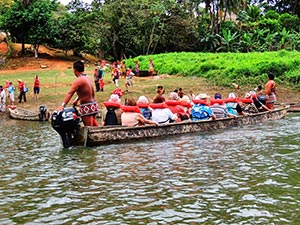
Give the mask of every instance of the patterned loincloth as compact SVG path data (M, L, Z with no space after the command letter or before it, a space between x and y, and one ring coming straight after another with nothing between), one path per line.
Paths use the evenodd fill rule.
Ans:
M277 98L276 100L276 95L273 93L267 96L270 98L267 98L266 103L269 104L267 103L272 103L276 102Z
M91 102L89 103L81 104L80 107L79 111L81 115L81 117L90 115L97 114L98 112L98 106L97 102Z

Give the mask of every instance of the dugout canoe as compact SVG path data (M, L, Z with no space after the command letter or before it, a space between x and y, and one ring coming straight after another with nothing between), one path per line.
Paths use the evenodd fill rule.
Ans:
M289 112L300 112L300 103L290 103L290 105L289 103L290 107L288 111Z
M50 117L50 113L48 112L44 112L45 114L43 117L40 110L40 112L36 112L26 109L18 107L8 107L9 113L10 118L20 120L37 121L48 121Z
M240 126L257 124L269 121L283 119L288 112L289 106L282 106L272 111L262 112L255 114L250 114L246 116L239 116L235 118L228 118L206 121L200 121L194 122L190 121L186 121L178 123L172 123L158 126L150 125L135 127L129 127L119 126L107 127L103 126L99 127L82 127L74 138L73 145L90 146L97 146L115 143L123 143L131 141L139 141L144 139L167 136L184 134L189 133L199 133L208 131Z

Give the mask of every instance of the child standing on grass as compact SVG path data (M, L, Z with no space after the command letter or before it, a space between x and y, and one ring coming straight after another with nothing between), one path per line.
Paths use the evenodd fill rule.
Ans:
M133 84L132 77L136 75L132 72L131 68L128 68L126 72L126 83L125 81L126 92L129 92L129 87L133 87Z
M12 82L9 82L10 86L9 84L8 91L9 95L10 105L14 105L15 99L14 101L14 97L15 87L14 87Z
M113 81L117 88L119 87L118 83L119 75L120 77L120 72L118 68L117 69L117 65L114 69L112 76L113 76Z

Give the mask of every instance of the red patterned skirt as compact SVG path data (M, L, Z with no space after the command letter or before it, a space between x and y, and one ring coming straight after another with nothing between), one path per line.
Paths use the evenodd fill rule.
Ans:
M98 112L98 106L97 102L91 102L89 103L81 104L80 107L79 111L81 115L81 117L89 115L97 114Z

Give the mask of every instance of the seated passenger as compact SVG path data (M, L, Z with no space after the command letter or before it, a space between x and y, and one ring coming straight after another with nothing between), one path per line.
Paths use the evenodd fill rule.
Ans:
M144 125L147 124L153 124L157 126L159 125L157 122L144 118L138 106L137 105L135 100L131 98L130 98L126 100L126 105L121 107L123 111L123 112L121 116L122 126L127 126L131 127Z
M191 111L191 115L192 121L210 120L210 119L214 120L216 119L216 115L214 114L212 110L208 105L208 100L209 96L206 94L200 94L195 98L194 103L194 104Z
M191 110L193 102L190 99L187 95L184 95L181 99L181 105L183 108L185 113L186 114L182 116L181 119L184 120L190 120Z
M243 104L243 111L247 113L254 114L252 113L257 113L259 112L255 104L254 103L254 102L250 93L249 92L245 94L245 98L241 100Z
M239 102L239 99L238 99L236 94L235 93L231 93L229 94L227 99L225 99L225 105L228 112L229 113L233 115L237 115L235 116L241 115L245 115L245 113L244 113L242 108Z
M164 93L164 89L158 88L156 93L157 93L155 97L153 100L154 102L154 99L159 98L161 98L164 102L165 100ZM161 87L163 86L158 86Z
M177 93L175 92L171 92L169 96L169 100L166 101L166 103L171 111L173 113L177 115L177 122L181 122L184 118L185 119L189 118L189 116L185 111L182 105L181 106L181 101L179 101L179 97Z
M121 118L122 110L120 109L121 105L120 103L121 101L118 95L116 94L112 94L107 102L104 102L105 108L103 108L102 113L101 119L101 123L103 126L114 125L121 125Z
M150 120L151 118L152 120L152 110L153 112L152 108L149 107L149 101L146 96L141 96L138 98L137 105L141 110L142 114L145 118Z
M249 92L251 95L251 99L252 97L253 102L260 113L261 112L266 111L270 111L270 109L265 106L258 98L255 91L251 91Z
M213 100L211 98L210 107L215 115L216 115L216 118L223 118L230 117L234 117L235 115L229 113L226 108L224 101L223 99L222 101L222 97L220 93L216 93Z
M179 98L181 98L185 95L184 92L182 88L179 88L178 94Z
M168 106L164 101L164 98L161 96L155 96L157 97L153 100L153 104L150 104L150 106L153 110L152 115L152 120L155 121L160 124L166 124L177 120L177 115L172 113Z

